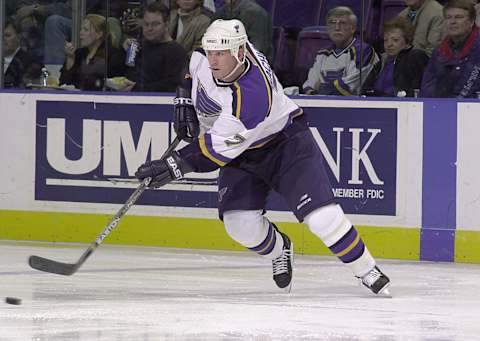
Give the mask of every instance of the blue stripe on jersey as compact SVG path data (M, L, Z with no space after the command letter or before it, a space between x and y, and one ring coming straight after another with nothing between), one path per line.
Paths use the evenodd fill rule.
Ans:
M260 67L252 65L251 70L237 81L230 85L232 92L232 115L233 115L242 122L247 129L253 129L269 115L272 103L270 84L268 82L262 72Z
M273 99L272 96L272 86L269 81L269 79L266 74L264 69L261 66L262 64L248 44L247 43L247 48L250 53L251 56L255 59L256 63L256 65L260 71L266 85L268 97L269 105L267 117L270 113Z
M236 82L231 85L232 93L232 115L233 115L242 122L247 129L253 129L267 117L269 113L269 103L267 91L258 68L252 67L251 71Z
M231 159L224 156L214 151L212 144L211 135L207 133L205 134L199 138L199 145L203 155L212 161L220 166L224 166L227 163L231 161Z

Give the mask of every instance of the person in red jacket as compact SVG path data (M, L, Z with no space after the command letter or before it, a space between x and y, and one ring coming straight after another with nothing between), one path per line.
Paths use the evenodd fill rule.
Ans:
M443 12L446 25L447 36L433 53L424 75L420 95L422 97L446 97L467 98L477 97L477 94L480 90L480 43L479 28L475 25L476 15L476 11L471 0L451 0L445 4Z

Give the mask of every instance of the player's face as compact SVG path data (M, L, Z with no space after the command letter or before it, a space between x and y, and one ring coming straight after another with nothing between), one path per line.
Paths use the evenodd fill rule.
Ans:
M462 39L471 32L474 22L469 18L468 11L460 8L450 8L445 11L445 21L446 31L448 36L454 39Z
M327 19L327 27L330 38L334 44L338 47L345 47L349 44L353 37L356 29L351 20L348 16L332 16Z
M231 73L238 63L238 62L234 56L232 56L229 50L215 50L211 51L207 51L207 57L212 73L215 78L223 81L225 77Z
M399 52L407 47L407 43L406 42L403 34L401 30L397 28L391 30L384 33L384 44L385 52L390 56L396 56Z

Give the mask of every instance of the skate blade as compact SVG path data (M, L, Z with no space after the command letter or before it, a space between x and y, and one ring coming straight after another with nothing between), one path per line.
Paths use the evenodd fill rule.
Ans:
M290 294L293 282L293 273L294 259L293 242L291 241L290 249L291 251L291 258L292 274L292 278L288 286L284 288L283 289L285 293Z
M292 280L289 285L286 287L281 289L287 294L290 294L292 286Z
M393 296L391 294L389 289L390 283L389 283L383 287L377 294L378 296L388 298L393 298Z

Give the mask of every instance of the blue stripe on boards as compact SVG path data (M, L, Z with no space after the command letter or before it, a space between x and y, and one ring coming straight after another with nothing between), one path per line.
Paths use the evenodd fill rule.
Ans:
M448 101L440 99L424 100L423 121L423 157L422 210L422 223L420 243L420 259L432 261L454 261L454 250L456 219L456 169L457 147L457 101Z

